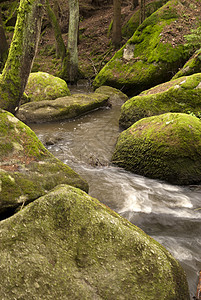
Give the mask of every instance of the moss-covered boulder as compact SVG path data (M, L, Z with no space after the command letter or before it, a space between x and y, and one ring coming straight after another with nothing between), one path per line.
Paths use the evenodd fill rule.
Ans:
M115 213L95 199L78 189L62 184L46 195L38 199L10 218L0 223L0 255L1 259L0 268L1 275L0 280L0 299L7 299L111 299L166 300L178 299L183 300L189 299L188 288L185 274L178 263L165 248L148 236L144 232Z
M120 118L119 123L121 127L126 128L130 126L134 123L142 118L162 114L168 112L173 112L192 113L196 115L196 116L200 116L201 110L201 72L193 75L181 77L172 81L170 81L143 92L141 94L130 99L122 106Z
M69 167L54 157L42 144L38 139L33 131L11 114L0 109L0 218L4 218L8 214L12 214L14 210L25 205L43 195L57 185L62 183L69 184L87 191L88 187L87 183L76 173Z
M194 53L194 54L181 69L181 70L178 71L172 79L172 80L176 79L180 77L191 75L196 73L200 73L201 71L201 48Z
M113 105L114 104L118 105L118 104L122 105L124 103L128 100L128 96L119 90L115 88L108 86L101 86L95 90L95 93L99 93L104 94L108 96L109 96L109 101L108 99L109 104Z
M152 178L164 180L174 184L195 184L201 182L201 120L193 116L177 113L167 113L162 115L145 118L137 122L120 134L112 160L113 162L122 167L135 173Z
M109 97L105 94L92 93L87 95L85 94L74 94L70 96L63 97L52 100L46 100L35 102L30 102L22 105L16 115L20 120L26 123L47 122L52 121L65 120L75 118L95 109L108 105L108 101Z
M128 41L113 57L104 67L95 78L93 85L96 88L102 85L108 85L120 89L127 94L135 95L146 89L171 79L172 75L176 73L178 69L185 63L189 56L184 47L185 41L184 37L190 30L191 26L198 26L197 20L201 18L201 2L196 0L189 1L169 0L164 6L160 8L144 21L137 29L132 37ZM194 16L187 21L186 16L190 14Z
M66 96L70 95L70 91L69 90L66 82L60 78L49 74L44 72L37 72L33 73L30 73L27 84L25 90L25 92L30 99L30 101L52 100L56 99L57 98Z
M136 10L130 19L123 25L122 30L122 36L127 39L131 38L134 33L139 25L140 15L140 9ZM145 18L149 17L149 16L157 10L167 2L170 0L154 0L156 1L152 1L149 3L145 3Z

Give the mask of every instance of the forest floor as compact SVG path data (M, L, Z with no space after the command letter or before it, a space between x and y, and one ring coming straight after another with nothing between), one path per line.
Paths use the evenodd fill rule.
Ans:
M108 5L98 8L91 8L91 11L82 10L83 15L88 15L85 17L81 15L79 27L79 43L78 47L79 65L80 70L84 77L91 81L105 64L107 63L118 49L114 48L111 42L111 33L109 33L109 29L113 16L113 9L112 5ZM49 23L42 34L37 55L35 59L32 71L42 71L47 72L53 75L57 75L61 69L61 59L56 58L56 51L54 33ZM122 7L122 23L127 22L134 12L129 5ZM61 28L64 32L62 35L66 46L67 44L67 24L64 24L64 21L61 21ZM122 46L127 40L122 39Z
M113 46L111 42L111 32L109 32L110 25L113 18L113 6L108 4L100 7L95 7L88 4L86 0L80 0L80 13L79 36L78 54L79 58L79 68L83 77L88 79L90 83L96 75L101 69L112 57L117 50ZM45 19L46 25L42 32L38 52L33 65L32 71L42 71L47 72L53 75L58 75L61 69L61 59L56 58L56 50L54 33L47 18ZM186 6L182 6L182 12L179 3L177 7L179 15L183 14L183 18L179 19L167 26L161 34L161 42L167 43L168 41L174 47L181 43L184 43L184 35L189 34L196 19L200 14L201 4L197 5L200 6L197 10L193 8L193 3L197 0L192 0L191 7L189 5L189 0L183 0L183 3L186 2ZM62 1L57 0L61 2L62 10L62 14L60 17L60 24L65 45L67 45L68 17L68 5ZM122 8L122 26L127 22L138 8L138 7L134 10L131 9L131 2L127 1ZM125 44L126 40L122 38L122 45ZM147 0L146 3L152 2L154 0Z

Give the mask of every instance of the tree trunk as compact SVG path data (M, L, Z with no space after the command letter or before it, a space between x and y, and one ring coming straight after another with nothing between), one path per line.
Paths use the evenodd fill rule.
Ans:
M1 8L0 10L0 71L2 70L7 58L8 52L8 45L5 34L3 25L1 13Z
M56 16L54 12L51 8L49 2L49 0L46 0L46 6L49 18L53 28L56 42L56 52L57 58L62 58L62 61L65 57L66 51L66 48L63 40L59 23Z
M0 78L0 107L13 113L19 105L20 100L25 88L31 69L32 65L37 49L40 36L41 28L41 23L43 10L44 0L21 0L18 10L17 20L12 41L9 52L8 57L4 69Z
M132 10L133 10L139 5L139 1L137 0L132 0Z
M57 0L53 0L53 10L56 16L56 17L58 21L61 15L61 10L59 4Z
M78 40L79 17L79 0L69 0L69 21L68 38L68 42L66 56L64 60L63 59L62 70L60 76L62 78L66 81L72 83L76 83L78 79L78 52L77 48Z
M145 0L139 0L140 10L140 18L139 23L141 24L145 19Z
M69 21L68 40L68 49L67 49L69 57L69 81L73 83L77 81L78 75L78 53L77 46L78 38L79 18L79 0L69 0Z
M114 13L113 22L113 32L112 41L115 47L115 48L119 48L119 47L121 43L121 0L113 0L113 15Z

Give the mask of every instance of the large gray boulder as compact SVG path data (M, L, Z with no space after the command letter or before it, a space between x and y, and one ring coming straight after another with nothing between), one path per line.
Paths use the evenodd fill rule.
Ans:
M28 203L45 194L57 185L62 183L69 184L87 191L88 189L88 184L75 172L69 167L57 159L44 147L35 134L29 127L24 124L11 114L0 109L0 218L3 218L12 213L17 209L23 208Z
M201 183L201 120L193 116L177 113L169 113L142 119L134 124L126 130L121 133L117 143L115 151L111 160L118 165L137 174L156 179L164 180L174 184L192 184Z
M74 94L70 96L63 97L52 100L47 100L35 102L30 102L25 104L20 107L16 115L20 120L26 123L35 123L39 122L40 123L44 122L55 121L66 120L78 117L95 109L108 105L109 96L105 94L92 93L87 95L85 94Z
M0 223L0 255L1 259L0 266L0 299L66 299L70 300L81 299L109 299L164 300L189 300L188 287L185 274L179 264L168 251L138 228L81 190L65 185L57 187L49 193L30 204L21 211Z
M158 84L169 80L186 61L190 55L184 46L185 42L184 36L188 34L193 26L199 26L198 19L200 20L201 12L201 2L196 0L186 1L170 0L145 20L137 29L132 37L128 41L113 57L103 68L96 77L93 84L95 88L99 87L103 85L108 85L120 89L127 94L136 95L144 90L152 87ZM186 18L188 14L194 16L190 20L188 25Z
M165 113L170 112L179 112L193 114L200 117L201 107L201 73L199 73L189 76L185 76L159 85L151 89L145 91L141 93L141 94L130 99L123 105L121 109L121 113L119 123L123 128L127 128L142 118Z

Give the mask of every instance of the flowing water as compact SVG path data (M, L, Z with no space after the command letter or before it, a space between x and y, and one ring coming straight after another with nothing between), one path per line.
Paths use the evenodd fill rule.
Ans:
M89 184L89 194L105 204L139 227L167 248L180 262L187 274L191 297L195 295L198 278L198 274L201 267L201 209L201 186L181 186L171 185L157 180L153 180L140 176L134 174L117 167L111 166L110 160L119 132L118 122L120 111L120 106L116 105L111 109L107 108L95 111L79 119L68 122L64 122L41 124L32 124L31 127L36 133L40 139L55 156L71 167L83 177Z

